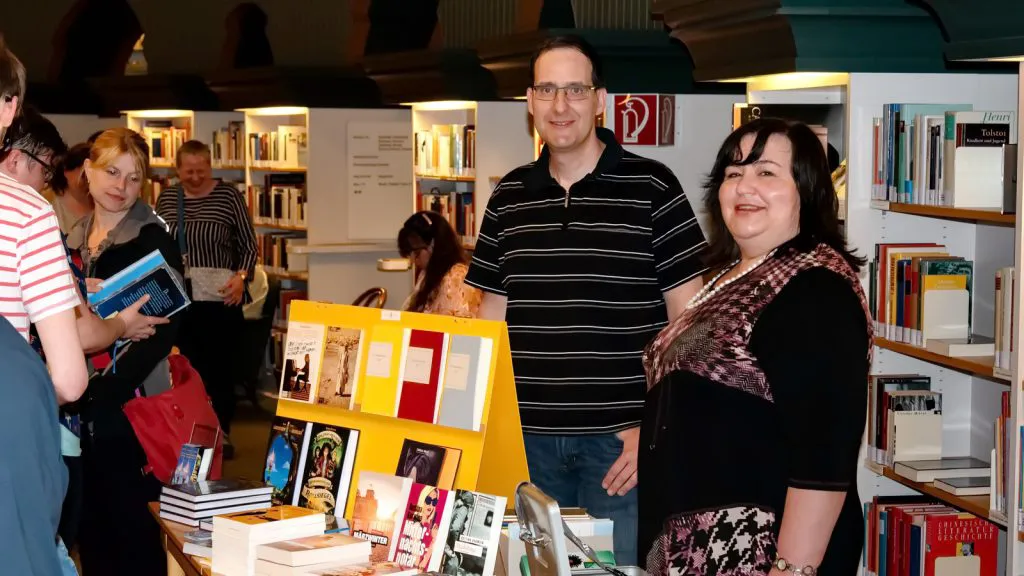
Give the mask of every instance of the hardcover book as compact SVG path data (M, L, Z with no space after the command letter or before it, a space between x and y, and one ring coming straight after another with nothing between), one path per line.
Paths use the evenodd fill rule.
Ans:
M414 482L439 487L445 489L451 489L454 485L455 476L461 456L461 449L449 448L424 443L405 438L396 470L396 475L408 478Z
M344 511L346 505L358 441L359 431L326 424L314 423L309 434L308 449L304 459L302 481L293 502L299 506L323 512L327 515L334 515L336 510Z
M403 350L402 373L399 379L398 404L394 416L405 419L421 421L432 424L436 422L440 396L440 382L444 377L443 372L448 343L448 334L440 332L413 329L407 330L406 345Z
M273 487L272 501L275 505L292 504L294 489L300 468L301 456L305 453L309 440L311 423L282 417L275 417L271 429L264 468L263 481Z
M336 326L328 326L327 330L322 364L317 389L317 404L337 406L351 409L359 379L363 340L363 330Z
M315 388L318 381L318 372L324 341L325 327L320 324L289 322L284 353L284 360L279 398L310 403L316 397Z
M446 537L440 530L443 511L445 507L449 492L433 486L416 483L412 486L405 508L402 521L395 533L396 543L392 561L401 566L424 572L428 571L436 539Z
M497 558L502 522L506 504L506 498L465 490L459 490L455 493L449 514L450 519L442 556L436 566L430 567L448 576L480 576L493 573Z
M405 507L413 483L410 479L363 470L359 473L357 489L352 513L351 530L352 536L371 541L371 562L384 562L389 560L393 549L395 527L404 516Z
M159 250L155 250L146 256L102 282L100 290L88 296L89 305L100 318L110 318L133 304L144 295L149 294L150 300L140 309L143 314L156 317L169 317L188 306L190 302L176 272L166 262Z

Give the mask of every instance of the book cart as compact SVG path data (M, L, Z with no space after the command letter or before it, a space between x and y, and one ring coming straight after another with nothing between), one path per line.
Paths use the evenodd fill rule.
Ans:
M356 365L358 377L351 408L318 404L316 397L307 402L282 398L278 403L277 416L337 426L360 431L344 512L337 515L347 518L352 517L359 473L365 471L394 475L405 439L462 450L453 487L506 497L511 504L517 484L529 478L521 429L506 324L498 322L295 300L290 306L289 325L320 325L362 330L362 340ZM463 429L372 412L383 405L381 399L393 396L396 415L402 387L403 362L408 352L408 337L403 343L402 334L412 330L426 331L454 336L478 337L490 342L491 354L481 364L477 381L483 383L478 430ZM437 375L439 402L444 404L446 384L442 375ZM442 350L441 365L443 369L447 350ZM289 341L295 337L289 329ZM316 363L324 356L318 353Z

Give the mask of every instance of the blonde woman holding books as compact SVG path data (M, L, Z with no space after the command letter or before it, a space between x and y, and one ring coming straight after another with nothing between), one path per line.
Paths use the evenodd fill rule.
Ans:
M872 348L872 323L857 273L865 261L848 249L839 226L836 197L822 144L806 125L761 118L738 128L723 144L707 181L705 207L712 220L708 264L719 272L648 345L643 356L648 388L639 444L639 550L649 574L756 575L853 575L858 569L863 542L863 516L856 481L860 441L866 418L867 384Z
M159 499L160 483L152 474L143 473L148 460L123 410L124 404L135 397L156 395L170 388L169 356L176 337L181 314L172 315L169 323L157 327L149 339L113 347L106 362L93 358L97 371L90 380L83 402L82 449L84 472L82 525L80 531L80 556L84 573L96 575L115 574L162 574L167 567L157 527L148 513L147 503ZM157 249L182 281L183 263L175 241L168 233L165 224L139 196L149 170L149 149L143 137L126 127L104 131L94 142L84 166L95 206L92 214L76 224L68 238L69 247L80 252L87 278L105 280Z

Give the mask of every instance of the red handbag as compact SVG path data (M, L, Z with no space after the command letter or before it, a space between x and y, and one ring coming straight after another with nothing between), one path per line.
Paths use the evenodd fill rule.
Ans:
M175 469L182 445L189 442L197 425L217 431L213 458L207 480L220 480L223 455L223 443L218 420L200 375L191 365L187 358L179 354L173 354L168 357L171 375L171 389L151 397L137 397L127 402L123 409L148 460L147 470L164 484L169 483Z

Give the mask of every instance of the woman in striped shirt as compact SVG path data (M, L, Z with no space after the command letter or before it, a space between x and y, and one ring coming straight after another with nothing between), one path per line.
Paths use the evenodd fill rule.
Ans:
M181 184L161 193L155 210L168 224L171 235L177 239L190 277L187 281L193 302L185 317L178 345L182 354L187 357L201 376L210 395L224 434L226 459L232 457L228 437L235 406L235 388L240 382L240 364L244 326L242 304L248 301L247 284L253 274L258 255L255 234L243 196L237 189L212 177L210 148L203 143L192 140L183 144L177 152L176 163Z

